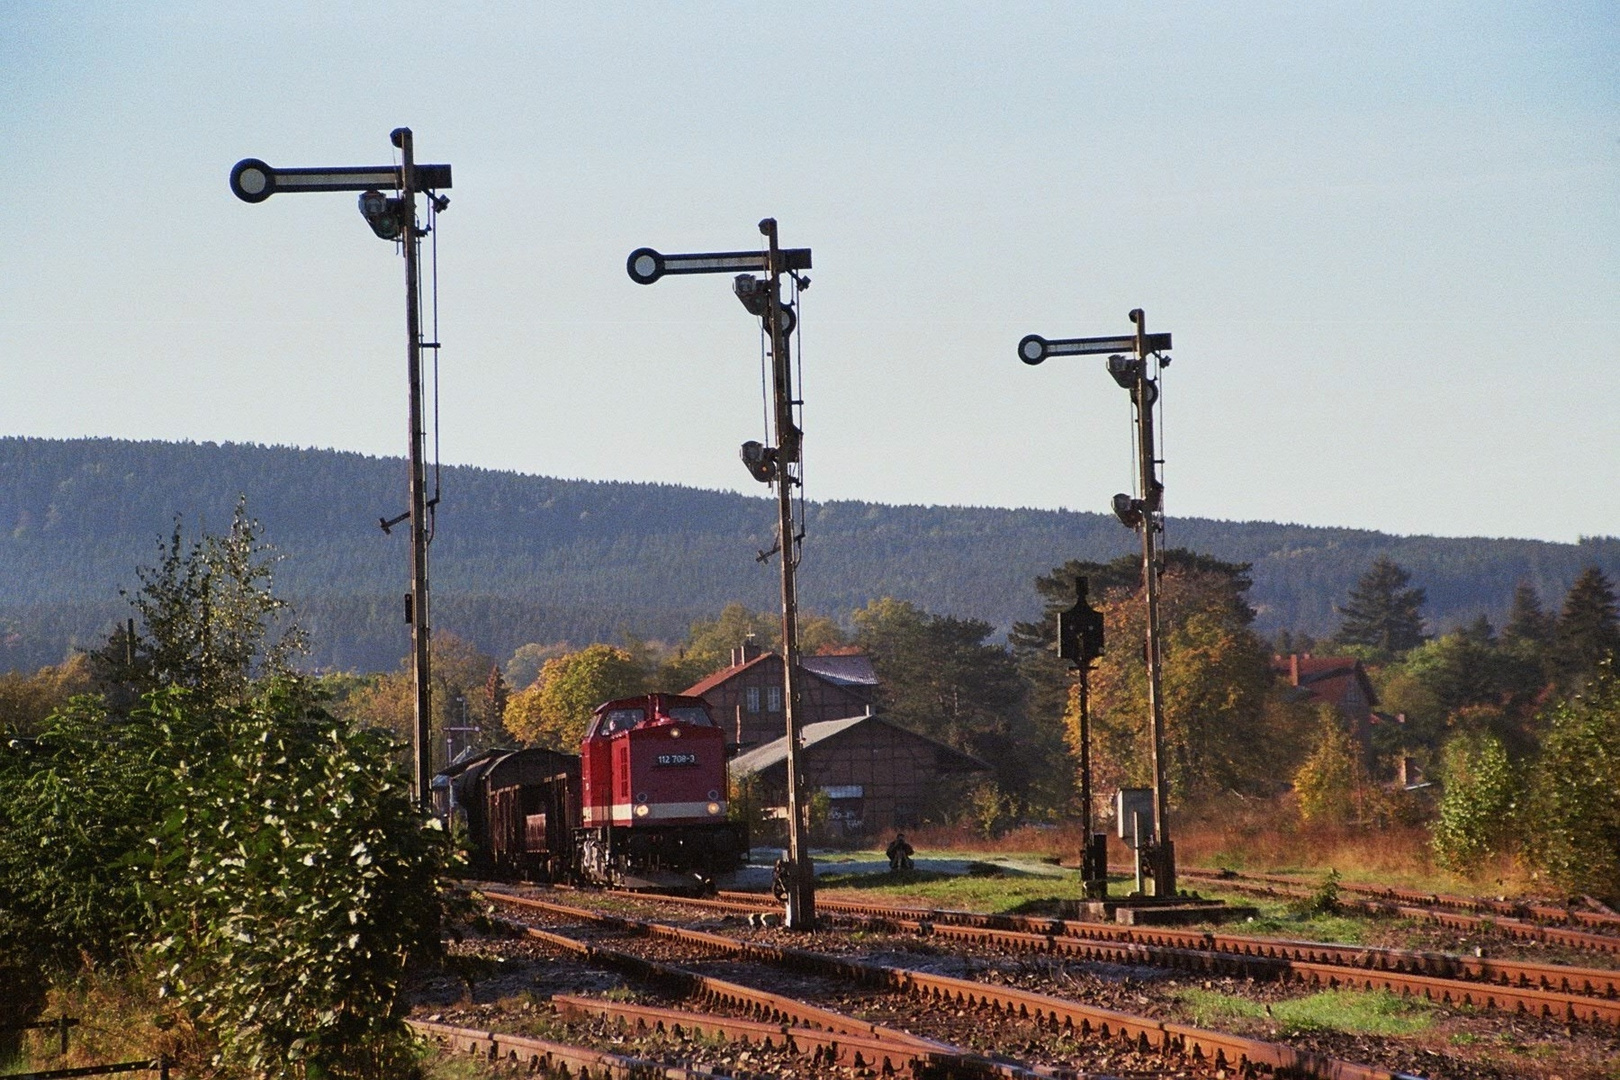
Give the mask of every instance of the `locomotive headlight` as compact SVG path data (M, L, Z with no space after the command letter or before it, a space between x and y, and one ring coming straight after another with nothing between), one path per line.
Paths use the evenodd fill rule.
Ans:
M635 807L634 812L637 817L646 817L649 813L649 806L642 802Z
M672 726L669 730L670 736L672 738L681 738L681 728Z
M706 807L708 815L716 815L720 813L721 807L718 802L709 802Z

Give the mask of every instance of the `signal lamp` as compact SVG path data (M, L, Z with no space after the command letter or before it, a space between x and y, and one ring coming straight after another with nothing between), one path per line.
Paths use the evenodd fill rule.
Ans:
M766 281L749 274L739 274L734 279L734 293L748 312L762 319L767 317L769 309L769 290ZM791 334L796 324L796 316L791 306L785 303L778 303L779 318L782 334Z
M394 241L399 239L404 230L403 215L404 204L402 199L387 197L377 190L368 190L359 194L358 203L360 212L378 238Z
M740 450L741 459L752 476L761 483L769 483L774 481L778 474L778 450L773 447L767 447L754 439L742 443Z
M1144 521L1142 501L1123 493L1117 493L1112 500L1112 507L1115 514L1125 526L1134 530L1140 528Z
M719 802L709 802L706 808L708 815L716 815L720 813L721 808Z
M1142 363L1137 357L1120 354L1109 355L1106 369L1120 387L1134 391L1142 370Z

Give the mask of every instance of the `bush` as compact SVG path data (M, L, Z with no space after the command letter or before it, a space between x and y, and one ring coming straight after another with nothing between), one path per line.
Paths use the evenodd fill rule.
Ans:
M1318 715L1319 735L1316 747L1294 776L1294 785L1298 796L1301 815L1308 823L1343 824L1351 820L1356 811L1356 798L1364 779L1355 742L1345 730L1337 712L1330 706L1324 706Z
M1528 839L1533 860L1558 885L1572 892L1585 892L1608 898L1620 897L1620 792L1614 780L1620 773L1620 684L1611 661L1603 663L1585 691L1555 706L1547 716L1548 728L1532 794L1532 827Z
M1501 740L1490 734L1472 733L1453 736L1445 746L1442 757L1443 794L1433 832L1432 847L1438 862L1450 870L1467 871L1488 857L1505 853L1514 845L1517 834L1520 784Z
M201 1026L219 1032L223 1061L263 1074L285 1065L308 1075L382 1075L402 1068L410 1055L401 987L409 958L437 951L438 937L437 879L447 850L441 833L423 825L393 758L396 745L387 734L359 730L333 717L295 680L270 682L255 699L221 717L227 731L222 752L207 762L178 760L165 776L168 810L153 847L153 907L162 936L155 946L166 989ZM184 712L185 700L155 700L154 711Z
M333 719L298 680L272 680L241 705L209 702L195 691L174 687L156 692L125 716L111 715L89 697L50 719L36 741L10 750L0 774L0 960L62 973L86 960L115 966L151 951L162 971L165 992L221 1044L221 1061L260 1074L377 1075L404 1062L410 1045L400 989L408 956L437 949L438 881L448 845L415 813L390 738Z

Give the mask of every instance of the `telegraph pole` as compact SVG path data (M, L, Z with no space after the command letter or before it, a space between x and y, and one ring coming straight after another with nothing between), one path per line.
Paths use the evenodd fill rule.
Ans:
M1018 356L1025 364L1038 365L1050 356L1108 354L1107 370L1117 383L1131 394L1137 438L1136 452L1140 498L1118 493L1113 499L1113 508L1122 523L1140 533L1142 542L1142 570L1147 611L1146 651L1151 739L1151 763L1154 779L1154 823L1147 857L1152 870L1155 897L1168 897L1176 895L1175 859L1168 818L1169 801L1165 763L1165 724L1162 689L1162 665L1157 538L1163 527L1162 497L1164 488L1157 476L1152 410L1158 396L1158 384L1148 361L1155 358L1159 367L1169 365L1170 357L1160 355L1171 348L1171 334L1147 334L1143 309L1135 308L1128 315L1136 330L1130 336L1052 340L1031 334L1019 341Z
M417 165L411 130L403 127L391 132L391 141L401 154L401 164L375 167L275 168L252 157L236 163L230 174L230 188L243 202L258 203L281 191L359 191L359 210L378 238L400 243L405 261L408 398L408 512L392 519L380 519L384 533L407 518L411 524L410 590L405 599L405 616L411 627L414 685L413 794L423 812L430 810L431 748L429 733L431 715L430 630L427 549L428 538L423 409L422 350L430 346L421 341L419 247L425 229L416 222L416 193L425 192L435 214L448 206L448 199L435 193L451 187L451 167L447 164ZM397 197L383 196L382 190L397 190Z
M739 272L734 280L734 291L746 309L762 319L770 341L773 447L746 441L741 451L744 464L758 481L776 485L780 566L789 846L785 878L786 896L785 925L791 929L810 929L815 925L814 870L808 847L801 773L801 714L796 584L802 525L797 519L793 488L802 483L802 432L795 421L791 363L789 340L797 318L792 306L783 302L780 291L782 275L790 275L801 288L809 282L793 273L811 267L811 249L781 249L776 219L766 218L758 226L767 243L767 251L668 255L644 247L631 253L626 266L631 279L648 285L667 274ZM765 273L764 281L745 271Z

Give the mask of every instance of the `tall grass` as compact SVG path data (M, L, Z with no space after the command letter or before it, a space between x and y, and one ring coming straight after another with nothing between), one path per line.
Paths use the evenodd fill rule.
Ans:
M1247 798L1231 794L1178 809L1170 822L1179 865L1188 868L1226 868L1257 873L1282 872L1324 873L1332 868L1347 882L1373 882L1452 892L1521 893L1535 884L1522 866L1507 858L1482 862L1465 875L1445 871L1433 861L1427 825L1398 823L1376 826L1332 825L1303 822L1291 800ZM989 838L970 825L930 826L905 831L920 857L946 852L975 852L1077 861L1083 839L1076 823L1053 826L1023 826ZM1110 861L1117 867L1129 862L1129 850L1110 836ZM881 850L888 836L875 837L873 845Z

